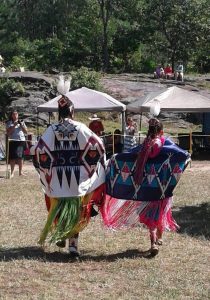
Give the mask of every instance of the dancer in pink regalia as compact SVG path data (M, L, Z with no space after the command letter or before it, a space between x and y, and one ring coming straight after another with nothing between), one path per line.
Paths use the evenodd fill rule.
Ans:
M176 230L178 226L172 216L171 210L173 190L177 183L189 160L189 153L184 151L168 139L163 136L163 127L158 119L152 118L149 122L149 127L147 135L142 145L138 148L134 149L129 153L114 155L110 160L107 172L106 181L106 196L100 211L105 225L112 229L119 229L125 227L132 227L140 223L146 225L150 233L151 247L150 249L151 255L156 255L159 250L158 246L162 244L162 235L165 230Z

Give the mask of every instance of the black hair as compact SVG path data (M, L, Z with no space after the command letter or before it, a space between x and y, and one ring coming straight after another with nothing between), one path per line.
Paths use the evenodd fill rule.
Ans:
M156 123L150 125L149 123L149 128L147 133L147 137L155 138L157 134L158 134L162 131L160 130L163 130L163 124L160 122L159 121L155 122Z
M115 129L114 133L117 134L121 134L121 130L119 129Z
M71 119L73 116L74 110L74 106L71 100L68 98L64 96L62 97L64 97L64 101L65 101L64 105L60 105L59 101L58 104L59 104L58 106L59 120L70 117Z
M14 112L18 112L17 113L19 112L15 109L13 109L9 114L8 122L9 121L13 121L12 116Z

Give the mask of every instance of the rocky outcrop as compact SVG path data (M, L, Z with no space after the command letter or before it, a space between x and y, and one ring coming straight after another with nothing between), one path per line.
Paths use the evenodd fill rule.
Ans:
M121 74L117 75L113 75L105 76L102 80L102 84L106 92L110 94L117 99L121 101L126 105L138 99L144 95L151 92L158 91L164 88L170 87L176 85L188 90L198 92L203 95L210 99L210 89L204 88L209 80L210 76L206 75L198 76L190 77L192 76L185 76L184 82L173 80L159 79L155 79L151 76L147 74ZM178 128L189 128L189 122L199 123L201 119L201 114L172 113L167 113L165 112L160 114L160 119L167 121L176 123ZM147 120L147 114L144 114L141 121L143 125L148 125ZM134 114L134 118L139 124L139 116Z
M205 82L209 83L210 77L206 75L194 77L187 77L186 75L184 82L181 82L173 80L155 79L151 76L147 74L121 74L117 75L106 75L100 80L104 90L118 100L126 104L130 103L147 93L159 90L165 87L169 87L175 85L181 85L186 89L196 91L210 98L210 90L200 87L205 86ZM49 121L49 115L45 113L39 113L37 120L37 106L53 98L57 95L56 87L56 81L58 78L58 74L50 74L50 75L42 73L28 71L24 72L0 73L0 78L6 76L22 83L24 87L24 95L16 95L10 99L11 103L8 109L16 108L19 112L20 116L24 119L29 126L36 126L38 119L38 124L42 126L47 124ZM182 114L166 114L160 115L166 119L173 119L179 123L181 127L184 126L182 120L186 117ZM134 118L139 119L138 115ZM142 122L146 121L145 117Z
M147 93L157 91L175 85L183 87L185 89L193 91L197 91L202 94L210 98L210 90L204 88L200 88L204 82L210 80L210 75L209 77L204 75L195 77L187 77L186 75L184 82L173 80L155 79L149 75L145 74L120 74L118 75L113 75L105 76L102 80L102 84L105 90L117 99L122 101L125 104L131 103Z
M42 126L48 123L49 116L45 113L40 113L37 117L37 106L38 106L48 101L56 96L55 84L57 77L52 75L46 75L41 73L33 72L14 72L7 74L1 74L1 77L5 77L16 80L16 81L21 82L24 88L24 92L22 96L16 95L10 98L11 102L9 106L8 105L8 110L17 109L19 113L20 117L24 119L27 125L32 127L37 125L37 123Z

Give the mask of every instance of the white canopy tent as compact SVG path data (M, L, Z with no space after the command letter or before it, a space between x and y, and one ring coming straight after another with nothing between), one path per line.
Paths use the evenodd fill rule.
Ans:
M197 92L189 91L175 86L160 90L161 91L152 92L135 101L127 106L127 111L136 113L149 112L150 110L150 106L154 105L155 101L158 100L160 104L161 111L174 112L194 112L199 113L206 112L210 112L210 99L202 95Z
M91 89L84 87L71 91L65 94L74 104L75 111L92 112L113 111L122 112L122 131L124 132L125 121L125 117L126 105L115 99L108 94ZM37 106L37 112L58 112L58 101L61 97L60 95L45 103Z
M72 101L74 105L75 111L95 112L100 111L115 111L124 112L126 109L126 105L123 104L109 95L101 92L84 87L71 91L65 94ZM61 96L58 96L45 103L38 106L37 109L38 112L54 112L58 111L58 100L59 100Z
M160 90L161 91L152 92L135 101L127 106L127 111L135 113L141 113L146 112L150 112L150 107L154 107L156 105L155 103L159 102L160 107L160 111L165 112L199 113L205 113L210 112L210 97L208 98L202 95L197 92L189 91L185 89L174 86L172 87ZM190 145L189 148L192 152L192 131L189 136L190 136L189 141ZM140 120L140 129L141 127L141 118Z

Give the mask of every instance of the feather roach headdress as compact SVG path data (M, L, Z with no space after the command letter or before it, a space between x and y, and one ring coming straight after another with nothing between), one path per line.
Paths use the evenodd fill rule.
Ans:
M64 118L69 116L69 112L72 117L73 109L74 111L74 106L72 102L68 97L64 95L69 91L71 83L71 77L67 78L69 79L65 81L64 77L62 74L59 78L59 81L57 85L57 89L58 91L61 95L61 97L58 101L58 107L59 115L59 119Z

